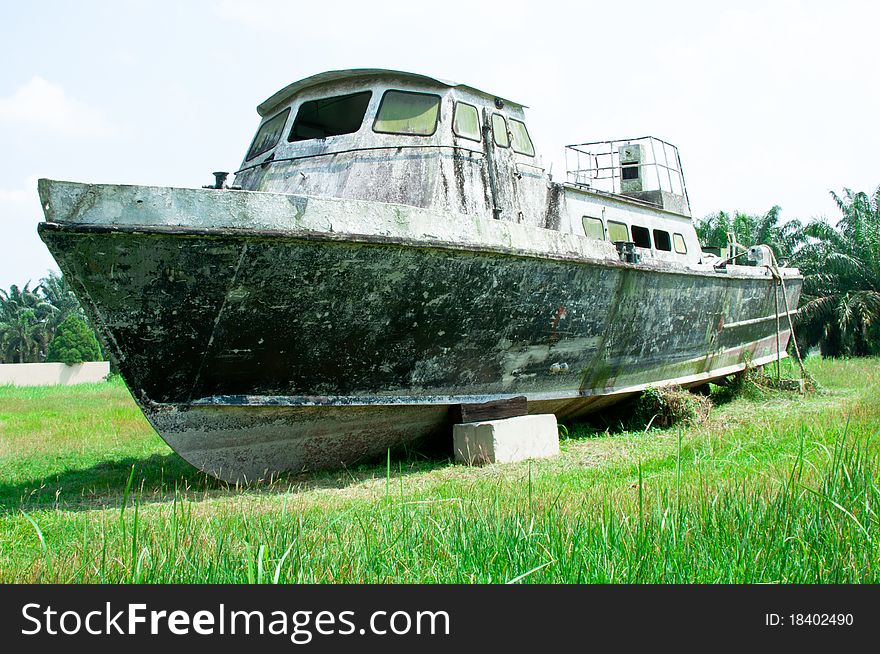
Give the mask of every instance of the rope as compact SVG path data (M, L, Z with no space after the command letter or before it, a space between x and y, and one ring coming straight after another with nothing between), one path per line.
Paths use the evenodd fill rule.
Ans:
M814 383L813 379L806 370L801 355L795 334L787 297L787 291L785 285L784 278L779 269L775 254L768 248L770 252L772 264L766 266L782 289L782 294L786 315L790 330L790 336L801 373L803 379ZM777 343L779 338L778 313L778 299L777 302ZM780 358L781 353L777 344L777 353Z
M776 362L777 384L778 388L781 390L782 386L781 377L781 361L780 334L781 332L779 310L779 285L772 271L770 272L773 277L771 283L774 290L774 298L776 329L776 341L777 355Z

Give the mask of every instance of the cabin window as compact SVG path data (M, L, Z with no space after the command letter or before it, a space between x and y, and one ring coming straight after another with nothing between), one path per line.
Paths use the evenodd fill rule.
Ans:
M439 116L440 99L439 95L403 91L389 90L383 96L373 127L374 132L399 134L429 136L435 133Z
M478 111L476 107L462 102L456 102L455 107L453 125L453 132L458 136L479 142L481 138L479 115Z
M637 180L639 177L639 169L637 164L624 164L621 169L621 180L626 181Z
M587 237L600 240L604 240L604 227L601 219L588 216L583 216L582 221L585 234Z
M509 147L510 143L505 118L501 115L496 113L492 115L492 128L494 141L497 146L505 148Z
M675 252L679 254L687 254L687 249L686 244L683 236L678 233L674 233L673 237Z
M649 229L641 226L633 225L631 229L632 233L632 240L637 247L649 249L651 248L651 241Z
M667 231L657 229L653 229L653 233L655 248L662 251L672 251L672 245L670 235Z
M608 227L609 239L613 242L629 242L629 232L626 224L608 220Z
M534 156L535 151L524 123L514 119L509 120L512 139L512 147L515 152L529 156Z
M262 124L257 133L247 154L246 160L252 159L272 149L277 145L290 112L289 107L283 111Z
M372 92L362 92L308 101L301 104L288 137L289 142L313 139L322 139L327 137L357 132L361 127Z

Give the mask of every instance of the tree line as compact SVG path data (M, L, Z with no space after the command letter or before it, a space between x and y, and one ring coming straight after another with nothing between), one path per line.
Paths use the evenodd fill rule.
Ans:
M30 281L22 287L13 284L8 290L0 289L0 363L20 363L61 362L70 364L103 359L102 354L94 332L88 324L81 306L67 281L60 275L50 272L34 289L30 288Z
M880 355L880 186L871 194L844 189L843 194L831 193L840 213L834 224L820 218L804 223L796 219L780 222L780 207L775 206L762 216L721 212L710 215L694 223L702 245L709 247L725 247L728 233L733 233L740 245L766 244L772 248L778 260L799 268L804 276L804 284L798 312L794 319L796 337L803 351L818 346L824 357Z

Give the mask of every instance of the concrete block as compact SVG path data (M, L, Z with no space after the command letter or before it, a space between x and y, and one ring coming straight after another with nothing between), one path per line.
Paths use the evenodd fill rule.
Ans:
M560 451L557 423L554 414L539 414L460 424L455 424L453 428L453 443L456 461L470 465L489 463L506 463L529 459L548 458L558 455Z

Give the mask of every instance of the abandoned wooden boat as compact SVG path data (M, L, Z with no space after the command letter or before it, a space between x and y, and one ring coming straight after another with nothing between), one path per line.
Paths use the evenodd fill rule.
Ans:
M774 360L790 338L784 307L797 307L802 282L797 270L703 255L694 229L678 152L671 144L650 137L569 146L567 180L554 182L547 176L528 133L522 105L469 87L418 75L378 69L326 72L289 85L257 107L262 121L230 188L222 182L200 189L92 184L39 180L39 192L46 218L38 230L83 304L140 407L161 436L191 464L229 481L259 478L274 472L351 464L446 427L450 406L527 396L529 410L568 419L651 386L699 384Z

